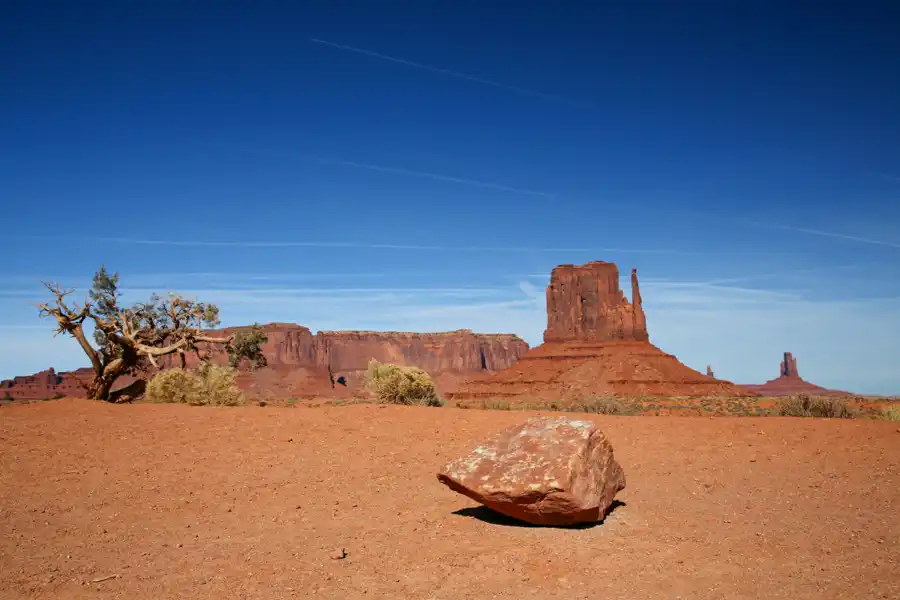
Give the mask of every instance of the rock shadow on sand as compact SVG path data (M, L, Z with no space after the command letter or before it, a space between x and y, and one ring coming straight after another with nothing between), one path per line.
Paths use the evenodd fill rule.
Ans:
M456 510L452 514L476 519L489 524L512 527L533 528L568 529L591 529L603 525L612 513L621 507L625 507L626 503L618 500L614 500L604 515L602 519L594 522L563 526L551 525L540 525L528 523L499 513L483 505Z

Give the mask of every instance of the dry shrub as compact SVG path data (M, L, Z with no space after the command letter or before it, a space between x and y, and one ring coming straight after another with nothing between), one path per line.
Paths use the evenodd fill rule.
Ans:
M626 415L631 413L622 401L616 398L602 397L593 397L577 401L569 405L563 405L557 409L568 412L580 412L604 415Z
M196 368L187 370L179 368L168 369L157 374L148 382L145 397L147 401L161 403L180 403L196 406L208 405L217 406L236 406L244 404L245 400L243 394L236 384L237 372L232 368L205 362Z
M782 416L828 418L853 418L858 416L858 411L848 405L847 401L841 398L813 397L803 394L780 399L776 402L774 414Z
M892 405L890 406L884 407L881 409L880 418L889 421L896 422L900 422L900 406L896 405Z
M369 389L375 393L379 401L392 404L438 406L442 406L443 402L438 395L432 378L423 370L416 367L404 367L392 364L383 364L373 359L369 363L366 378Z
M486 410L504 410L509 411L513 408L509 401L505 399L483 399L480 403L480 408Z

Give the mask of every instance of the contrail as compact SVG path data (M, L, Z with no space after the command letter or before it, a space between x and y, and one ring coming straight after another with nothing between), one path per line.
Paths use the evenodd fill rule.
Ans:
M777 224L754 221L747 221L748 224L764 227L798 232L837 239L841 239L876 245L891 247L896 248L900 248L900 244L885 241L820 230Z
M557 199L554 194L542 191L514 187L492 182L413 170L400 167L387 166L341 159L335 159L315 155L275 151L234 144L214 144L217 147L249 152L267 156L295 159L375 171L429 179L466 185L550 199Z
M838 270L855 270L865 265L854 264L852 265L844 265L817 267L769 273L728 278L720 278L698 283L695 285L716 285L726 283L735 283L763 279L822 272L830 272Z
M311 42L392 62L436 73L482 84L510 91L524 95L560 102L574 106L591 106L586 104L572 101L557 95L549 94L477 77L458 72L427 65L400 58L387 55L356 47L339 44L316 38L310 38Z
M869 174L878 178L889 181L896 182L900 182L900 176L894 174L881 172L870 172Z
M677 211L686 214L692 214L702 217L715 219L733 224L748 225L772 229L778 229L831 238L896 248L900 248L900 243L891 242L869 238L821 230L791 226L775 223L757 221L740 218L723 216L681 207ZM654 214L654 208L638 205L635 209L648 214Z
M496 183L417 171L396 167L390 167L337 159L330 159L318 157L309 157L320 162L366 169L383 172L406 175L481 187L551 199L556 197L552 194L544 192L520 188L516 188Z

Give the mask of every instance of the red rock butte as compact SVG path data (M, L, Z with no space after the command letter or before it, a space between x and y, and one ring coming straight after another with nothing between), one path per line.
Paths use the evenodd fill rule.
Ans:
M768 396L788 396L802 393L816 396L853 396L850 392L828 389L808 382L800 377L796 359L791 352L785 352L779 368L779 376L762 384L745 384L740 387Z
M575 400L601 396L757 396L755 392L693 370L650 343L636 269L631 272L632 301L628 302L619 286L619 270L614 263L595 261L580 266L562 265L553 269L547 292L547 328L544 333L545 343L530 350L512 366L499 372L463 382L457 391L448 396L463 407L485 399L503 398L515 403Z

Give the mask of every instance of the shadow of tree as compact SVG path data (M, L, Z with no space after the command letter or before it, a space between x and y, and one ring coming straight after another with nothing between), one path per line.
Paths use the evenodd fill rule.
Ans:
M626 506L626 503L616 500L614 500L605 514L602 519L594 522L565 526L541 525L537 525L525 522L502 514L482 505L475 507L467 507L453 512L454 515L472 518L494 525L514 527L535 528L580 529L590 529L602 525L609 516L611 514L620 507Z

